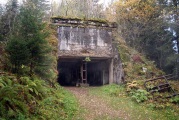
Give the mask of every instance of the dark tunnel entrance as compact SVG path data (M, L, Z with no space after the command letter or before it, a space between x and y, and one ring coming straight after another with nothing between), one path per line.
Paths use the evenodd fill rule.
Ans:
M58 81L60 85L65 86L76 86L76 84L81 83L86 83L90 85L91 86L98 86L106 84L110 83L109 82L109 59L99 59L91 58L91 61L87 62L83 61L85 59L81 58L60 58L58 61L58 73L59 71L58 77Z

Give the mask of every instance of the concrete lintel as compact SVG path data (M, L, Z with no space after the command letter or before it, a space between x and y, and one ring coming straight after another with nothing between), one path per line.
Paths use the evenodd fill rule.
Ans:
M58 56L58 59L85 59L83 58L88 57L90 56ZM94 59L98 60L101 60L112 59L112 57L89 57L91 58L89 59L96 60Z

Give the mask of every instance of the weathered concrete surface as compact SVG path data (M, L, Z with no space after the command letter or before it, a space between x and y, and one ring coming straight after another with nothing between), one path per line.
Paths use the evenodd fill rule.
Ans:
M117 84L121 83L124 79L124 74L122 66L122 62L121 62L117 47L112 44L114 43L113 38L112 31L116 29L117 27L115 23L110 23L103 21L86 20L74 19L57 18L59 17L55 18L52 18L52 21L53 25L58 26L57 32L58 34L58 56L59 60L67 58L71 59L71 63L75 59L83 61L86 57L90 57L92 60L88 62L88 79L91 84L91 85L96 84L96 85L100 83L100 84L117 83ZM64 72L63 76L68 76L76 70L74 69L78 69L80 65L76 68L69 68L72 66L68 66L68 72ZM108 62L104 64L100 63L104 60ZM65 60L66 64L70 64L70 61L66 61ZM93 61L93 57L99 61ZM79 64L76 61L75 65ZM105 66L105 68L104 69L101 67ZM70 70L75 70L71 72L70 71ZM78 75L77 79L80 78ZM64 74L68 73L68 75ZM99 70L97 69L100 68Z
M79 56L100 57L112 57L112 31L111 29L99 28L90 28L86 27L82 28L83 27L77 27L61 26L59 27L58 28L58 32L59 46L58 44L59 49L58 56L71 56L69 57L75 56Z
M125 78L124 77L124 71L122 65L122 63L119 52L118 53L118 48L116 43L113 43L112 47L113 45L113 56L114 54L113 59L113 83L120 84L120 83L124 83Z

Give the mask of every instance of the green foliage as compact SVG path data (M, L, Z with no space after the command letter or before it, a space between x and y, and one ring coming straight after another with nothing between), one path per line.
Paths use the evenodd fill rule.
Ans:
M78 110L79 110L78 106L77 101L74 96L70 93L66 91L62 90L64 91L63 94L65 97L63 99L64 106L65 110L64 108L65 113L69 113L68 114L66 119L72 119L75 115L77 111Z
M27 97L39 99L39 100L43 99L46 95L47 90L44 88L45 84L43 80L39 80L36 78L32 79L32 80L28 78L30 77L21 77L19 82L23 85L27 87L27 89L29 92L31 96L27 96Z
M18 113L20 112L25 115L29 114L28 113L28 104L27 106L26 101L23 101L24 96L19 96L21 95L25 95L22 93L24 90L23 86L22 86L18 84L16 84L16 80L18 80L13 78L7 77L0 77L0 110L1 108L0 112L0 116L3 116L1 117L9 119L12 118L17 117Z
M8 64L11 68L13 73L17 73L19 75L28 75L32 76L35 74L39 76L44 79L49 80L51 76L49 75L52 68L52 64L54 60L52 56L52 48L47 40L49 33L47 32L46 25L42 20L42 14L38 7L32 6L36 3L41 4L37 1L25 1L27 2L23 3L27 5L21 7L18 14L14 20L14 27L11 31L11 35L7 37L8 39L7 45L6 48L6 52L8 53L8 57L10 64ZM42 3L43 0L41 0Z
M48 34L47 31L44 30L45 24L40 21L40 16L38 16L38 10L31 8L30 9L30 4L29 6L25 8L21 8L19 19L20 25L20 32L26 42L28 50L29 50L29 64L30 72L31 76L35 71L38 75L38 73L42 73L47 72L42 70L44 69L48 69L48 66L50 66L51 62L50 54L51 50L46 39Z
M107 20L98 18L94 18L92 19L88 19L88 21L97 22L106 24L105 23L107 24L109 22Z
M39 107L39 109L37 113L39 119L72 119L72 116L73 118L75 114L78 109L77 102L74 96L69 93L62 88L57 85L55 89L51 88L47 88L49 89L48 93L48 97L47 97L40 102Z
M52 16L51 19L62 19L75 20L79 21L78 20L80 21L83 20L83 19L75 17L71 18L73 17L65 16Z
M69 93L56 84L54 89L49 86L42 80L35 78L32 79L28 77L21 77L17 79L15 76L5 76L7 75L0 77L0 115L2 119L15 119L19 120L28 119L72 119L78 109L78 105L76 100L74 96Z
M179 104L179 96L176 96L172 98L171 97L170 102L177 104Z
M122 92L124 90L123 86L118 85L114 84L109 85L105 86L102 88L105 93L111 96L119 96L121 90Z
M176 26L178 25L176 21L175 21L170 24L170 21L175 18L170 18L169 16L174 13L169 10L170 5L168 5L164 2L165 3L160 2L158 3L154 0L143 0L145 1L137 0L129 0L127 1L116 1L116 19L118 23L118 25L120 37L124 39L127 45L128 45L134 49L146 55L146 57L154 61L155 61L156 66L162 69L166 72L168 73L172 73L174 68L175 68L176 59L177 55L174 52L171 45L172 44L171 40L174 37L170 31L165 29L171 28L171 26L171 25L175 24L175 27L173 26L172 27L174 28L179 28L177 27ZM122 51L125 51L124 47L120 48L121 56L122 60L126 62L129 61L129 57L128 53ZM169 18L166 20L165 17L168 16ZM175 32L178 30L174 30ZM129 53L132 54L132 52Z
M22 68L21 69L22 65L26 65L28 64L29 52L25 41L21 39L18 39L17 36L12 36L8 42L6 47L6 51L7 51L9 56L9 60L12 65L12 68L14 72L19 73Z
M24 116L27 117L31 114L35 113L36 110L38 106L38 102L44 98L45 98L46 93L46 89L44 86L44 82L41 80L36 79L32 80L31 79L27 77L23 77L19 79L15 79L17 78L12 76L10 77L4 76L6 77L0 77L0 98L1 96L0 102L1 110L0 115L4 117L9 119L16 118ZM21 116L18 116L19 115Z
M158 103L151 100L153 99L149 98L148 99L148 100L144 102L138 104L133 98L132 100L130 95L127 96L126 93L125 86L123 86L117 85L120 87L120 91L118 96L111 96L105 91L103 90L107 89L111 89L110 88L111 85L106 85L106 86L91 88L89 89L94 97L97 97L101 99L106 102L107 102L108 107L112 107L112 109L117 110L118 110L121 112L123 111L124 113L122 119L127 116L125 113L130 113L128 120L129 119L137 120L136 119L144 120L149 119L154 120L159 119L159 118L163 120L178 120L179 116L179 109L177 105L172 105L168 103L168 105L162 104L164 103L160 104ZM150 95L149 96L150 98Z
M85 60L83 61L90 62L91 61L90 57L85 57Z
M123 63L124 62L125 64L125 62L129 62L130 60L130 56L127 46L123 45L119 45L118 48L119 54L120 52L120 57Z
M158 69L155 64L154 61L150 61L150 60L146 58L145 54L142 54L137 51L133 48L127 45L125 41L119 34L115 33L114 32L115 38L116 43L117 41L118 47L118 51L120 54L121 61L123 62L123 67L125 75L126 82L127 81L132 81L148 79L155 76L159 76L163 74L164 74L164 72ZM138 59L138 61L134 59L135 55ZM145 68L147 69L145 73L143 70L143 68Z
M148 96L149 94L146 90L140 89L137 90L132 92L131 91L132 97L135 101L139 103L142 102L147 101L148 100Z

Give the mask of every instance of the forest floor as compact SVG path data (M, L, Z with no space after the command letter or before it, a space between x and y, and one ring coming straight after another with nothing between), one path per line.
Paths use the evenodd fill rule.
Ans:
M76 119L94 120L104 119L115 120L113 119L119 120L120 118L128 120L130 120L129 117L124 111L118 110L113 109L108 103L105 99L103 99L100 97L90 93L90 90L97 88L95 87L86 88L72 87L66 87L66 89L67 89L73 93L75 95L79 102L81 109L80 115L78 115Z
M109 90L107 90L109 87L106 88L104 85L103 87L85 87L87 88L79 87L65 87L65 89L66 89L72 93L77 98L79 103L80 109L74 119L77 120L162 120L179 120L179 114L177 109L177 111L169 109L158 110L150 108L144 104L140 104L136 103L129 98L129 97L125 95L123 90L118 96L112 96L106 93L110 92L110 88Z

